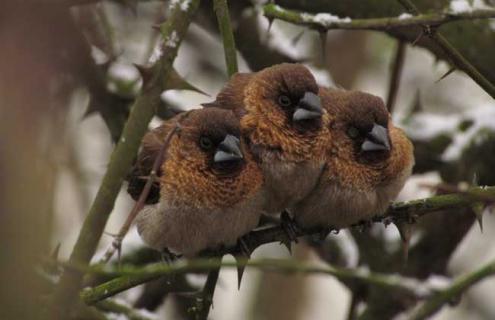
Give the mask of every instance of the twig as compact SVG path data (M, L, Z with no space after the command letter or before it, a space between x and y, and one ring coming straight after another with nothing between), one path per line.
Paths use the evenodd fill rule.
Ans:
M74 248L70 257L70 262L83 265L87 265L93 256L115 202L125 176L133 160L149 122L153 116L160 101L160 95L172 68L172 64L177 54L180 43L186 32L193 15L198 7L200 0L184 1L175 1L170 19L161 26L161 31L164 38L163 51L161 57L150 69L151 78L143 81L143 87L132 108L121 138L112 153L108 168L94 201L85 220ZM62 274L60 282L55 291L52 311L54 320L65 317L69 312L76 298L82 281L83 273L67 270ZM188 8L183 10L184 5Z
M407 318L410 320L419 320L426 319L441 309L443 305L444 305L455 299L475 284L484 279L495 274L495 260L492 261L473 272L457 277L450 286L438 292L414 309L413 313Z
M431 26L434 24L427 22L423 22L423 33L430 37L441 49L445 55L451 62L455 66L467 74L495 100L495 85L488 80L455 48L450 44L451 43ZM410 13L417 16L421 14L415 5L409 0L398 0ZM490 11L495 12L492 8ZM484 18L489 18L485 16Z
M391 72L387 102L386 106L389 112L392 113L394 108L396 98L400 85L400 79L404 62L405 52L406 46L404 41L398 39L398 43L392 65Z
M333 16L326 17L325 14L315 15L307 13L286 9L274 4L267 4L263 6L264 14L268 19L278 19L300 25L304 25L319 30L345 29L346 30L372 30L387 31L394 28L426 25L437 26L448 23L461 20L486 19L495 17L495 9L477 9L467 12L461 12L457 13L451 12L424 14L407 17L396 17L378 18L360 19L340 18Z
M221 36L222 36L223 42L224 51L229 79L234 73L238 72L237 55L233 33L229 15L227 0L213 0L214 8L216 15Z
M241 264L252 268L256 268L261 270L288 273L319 274L330 275L342 280L353 281L402 292L421 299L429 296L434 293L430 287L414 279L393 275L381 274L362 269L349 269L326 266L322 267L303 264L292 259L261 259L259 260L242 261ZM173 264L156 263L141 267L136 267L132 265L124 265L119 268L102 268L98 266L84 269L95 274L103 274L107 276L122 275L120 277L96 287L84 289L81 293L82 300L90 305L102 300L129 288L128 281L135 278L134 285L138 285L137 280L154 279L165 275L176 274L182 274L207 270L216 270L220 267L237 268L238 263L233 261L223 262L219 259L195 259L184 263L180 262Z
M153 184L156 180L158 176L157 176L160 166L163 162L164 156L170 142L175 133L179 130L180 126L177 122L173 129L169 131L169 132L164 139L163 143L160 148L159 152L154 161L152 168L145 185L138 199L118 233L105 253L99 262L104 263L108 262L116 251L118 251L118 255L120 260L120 253L123 240L130 228L134 220L143 207Z
M209 312L213 304L213 299L216 286L219 276L220 269L221 259L217 260L219 267L214 267L209 271L206 282L203 289L201 296L201 300L198 301L198 311L195 318L197 320L207 320Z

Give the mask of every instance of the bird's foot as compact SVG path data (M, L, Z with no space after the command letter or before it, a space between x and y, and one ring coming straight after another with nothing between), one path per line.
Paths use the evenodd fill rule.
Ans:
M287 239L281 241L282 244L286 246L290 253L291 253L291 244L293 241L297 243L298 241L298 234L300 234L301 229L297 224L293 218L291 218L288 212L284 210L281 215L280 219L280 223L281 227L284 231L287 236Z
M167 264L171 264L176 261L182 256L171 252L168 248L164 248L161 252L161 257L163 262L164 262Z

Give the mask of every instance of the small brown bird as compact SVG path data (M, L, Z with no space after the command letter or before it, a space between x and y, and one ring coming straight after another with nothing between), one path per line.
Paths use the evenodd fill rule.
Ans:
M412 145L401 129L395 127L381 98L363 92L321 88L320 93L323 105L332 118L329 129L331 140L327 148L327 159L325 168L318 185L310 195L290 209L298 225L305 228L316 227L328 227L343 228L363 220L369 220L375 215L383 213L398 194L411 173L414 162Z
M214 102L204 105L217 107L226 106L231 107L240 119L242 133L248 142L249 148L262 169L264 177L264 190L266 202L264 206L264 213L279 213L307 196L316 184L324 165L325 159L324 146L328 143L328 113L322 108L316 81L307 68L299 64L279 64L255 73L237 73L219 94Z
M150 246L158 250L168 249L173 252L189 257L204 249L214 249L222 245L234 245L237 239L256 227L260 216L262 201L261 187L263 180L262 173L248 152L245 152L245 144L240 136L239 121L231 111L214 108L189 111L186 115L180 115L180 129L171 139L159 173L159 183L156 183L143 209L137 217L137 228L142 239ZM142 147L130 179L128 191L134 199L138 198L144 185L143 177L147 176L168 132L173 129L177 120L173 118L161 126L147 133L143 139Z

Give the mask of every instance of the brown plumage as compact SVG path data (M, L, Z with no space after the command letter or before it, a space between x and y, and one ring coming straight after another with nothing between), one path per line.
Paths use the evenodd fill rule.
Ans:
M382 100L378 97L363 92L321 88L320 93L323 105L332 119L329 129L331 140L327 148L325 169L315 190L301 202L289 209L301 227L347 227L362 220L368 220L373 216L384 212L390 203L397 195L410 175L414 162L412 145L401 129L394 126Z
M159 191L159 195L148 199L148 205L139 214L137 218L138 232L146 243L157 250L167 249L190 256L206 248L213 248L223 245L234 245L237 239L255 227L258 223L262 201L260 189L263 179L261 172L249 153L245 151L245 143L241 140L238 120L231 111L213 108L190 111L188 114L176 116L183 117L180 121L180 130L171 140L159 173L159 183L155 186ZM129 191L135 200L139 195L142 184L142 177L147 175L167 133L172 129L176 122L174 118L146 134L129 183Z
M328 115L322 107L318 92L318 87L314 78L307 68L299 64L279 64L256 73L235 75L213 102L205 105L210 106L231 106L240 119L242 134L248 142L251 151L262 168L265 182L264 187L266 203L264 207L266 213L277 213L303 199L314 187L324 165L324 152L328 137Z

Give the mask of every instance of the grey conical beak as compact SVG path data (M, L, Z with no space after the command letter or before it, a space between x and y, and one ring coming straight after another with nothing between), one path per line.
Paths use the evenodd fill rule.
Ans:
M237 160L244 158L240 149L240 139L232 135L228 134L225 138L219 145L214 155L214 159L213 159L215 163L221 162Z
M319 96L311 92L306 92L303 97L299 102L295 111L293 115L293 121L297 121L313 119L321 117L323 110L321 105L321 101Z
M372 129L368 134L366 138L361 147L361 150L366 152L369 151L379 151L390 150L390 145L387 128L384 127L375 123Z

